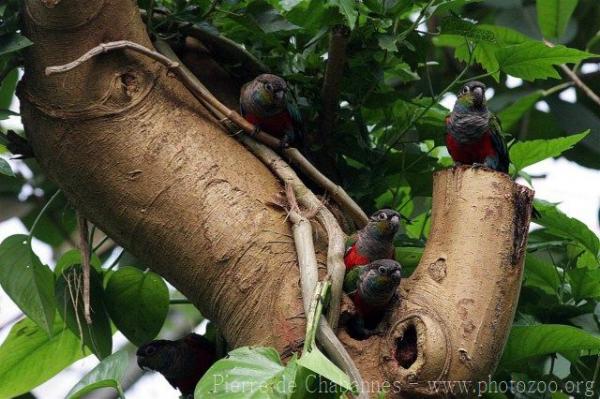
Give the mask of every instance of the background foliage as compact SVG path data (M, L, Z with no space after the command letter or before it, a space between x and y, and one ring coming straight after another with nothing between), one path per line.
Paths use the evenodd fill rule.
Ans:
M512 173L532 181L522 169L543 159L561 155L587 168L600 169L600 106L578 89L576 103L563 101L558 94L574 84L558 66L566 63L595 93L600 93L599 69L583 74L582 64L598 62L600 47L600 3L594 0L426 0L222 0L140 0L140 7L153 17L148 25L151 33L167 39L177 48L183 48L187 29L192 27L214 37L226 37L240 44L260 62L256 66L284 76L292 85L305 120L312 157L319 166L342 184L367 212L391 206L413 221L397 236L397 257L409 272L417 265L429 232L432 173L452 164L443 146L444 118L448 111L439 101L458 89L462 81L476 77L494 89L488 106L497 112L511 140ZM90 352L105 360L72 389L69 397L77 397L97 387L113 387L123 396L119 381L129 357L113 351L112 334L118 329L136 346L172 329L173 309L169 313L169 297L180 297L157 276L94 228L89 236L93 245L92 300L95 324L81 328L82 309L71 304L79 289L81 256L75 248L75 212L34 160L8 162L0 157L0 220L18 217L31 233L9 237L0 246L0 285L25 314L0 347L0 399L28 392ZM514 327L494 380L499 381L552 381L564 389L576 381L599 381L600 323L599 238L582 223L562 213L555 205L539 199L536 205L541 214L540 227L530 234L523 287ZM340 23L351 28L340 98L341 104L335 129L329 136L320 135L318 125L329 30ZM32 44L19 33L17 1L13 0L0 4L0 123L15 113L9 110L22 64L22 49ZM267 348L250 354L238 350L228 362L258 355L270 363L262 370L253 370L270 384L277 378L302 378L300 367L284 367ZM222 56L221 62L239 83L254 78L245 62ZM31 248L32 237L53 247L56 265L44 265ZM2 127L0 150L8 157L10 144ZM508 75L524 80L520 86L508 88L505 83ZM508 397L567 397L547 392ZM276 397L288 397L293 394L283 389ZM544 100L547 110L535 105ZM556 46L545 45L543 37Z

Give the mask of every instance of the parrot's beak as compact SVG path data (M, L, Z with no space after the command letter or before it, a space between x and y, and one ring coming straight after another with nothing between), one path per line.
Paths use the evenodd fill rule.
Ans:
M279 90L274 93L277 100L281 101L284 97L285 95L285 91L283 90Z
M401 271L399 270L395 270L391 275L392 280L395 282L399 282L401 279Z
M399 217L395 215L396 216L392 216L391 221L392 224L396 226L399 225L399 221L400 219Z
M473 93L475 101L478 104L483 104L485 97L484 89L483 88L478 86L473 89Z

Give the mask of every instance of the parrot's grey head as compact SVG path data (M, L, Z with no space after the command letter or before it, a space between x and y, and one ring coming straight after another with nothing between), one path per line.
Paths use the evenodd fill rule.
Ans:
M369 225L376 228L377 232L383 235L387 236L394 235L398 230L400 222L400 217L399 213L393 210L389 209L381 209L372 214L369 219Z
M397 262L390 259L381 259L370 263L362 272L358 289L362 294L364 299L368 301L372 305L383 305L389 302L400 283L402 275L402 266Z
M261 100L266 104L283 109L286 105L286 96L288 89L286 81L280 77L272 74L261 74L254 80L259 86L259 90L261 93Z
M136 353L138 366L144 370L148 370L164 372L169 367L166 367L175 361L177 354L177 346L173 341L165 340L155 340L139 347Z
M388 259L381 259L371 263L373 270L376 271L378 277L385 280L389 279L392 283L399 283L401 279L402 272L402 268L400 264L394 260Z
M483 110L486 106L486 100L485 96L486 86L482 82L476 81L470 81L463 86L459 92L457 100L457 105L470 109L475 110Z

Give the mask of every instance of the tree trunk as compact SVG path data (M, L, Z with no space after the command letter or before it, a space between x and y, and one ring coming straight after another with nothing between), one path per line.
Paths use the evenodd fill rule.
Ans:
M185 294L206 316L218 324L231 347L250 344L274 346L280 351L298 350L304 335L304 321L295 248L284 213L268 205L282 188L266 167L225 131L175 78L156 62L125 50L100 55L68 73L45 77L44 67L68 63L102 42L128 40L152 47L134 0L24 0L24 32L35 44L27 50L24 79L19 88L24 125L40 163L73 204L90 220ZM387 335L357 342L341 331L340 335L368 382L401 383L404 392L426 393L429 379L480 379L493 371L507 336L518 298L532 192L513 183L506 175L482 170L457 168L437 173L434 182L434 199L431 237L417 272L400 287L401 302L389 314Z

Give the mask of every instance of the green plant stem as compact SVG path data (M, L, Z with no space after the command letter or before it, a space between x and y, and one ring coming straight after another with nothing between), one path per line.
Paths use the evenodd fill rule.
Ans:
M176 305L183 304L185 305L190 304L192 303L187 299L172 299L168 302L172 305Z
M95 252L111 237L106 236L93 248L94 253Z
M107 269L109 271L113 269L119 262L125 252L125 249L122 249L118 256L116 258L112 263Z
M32 238L35 230L42 216L46 211L48 208L57 197L62 192L61 189L58 189L47 202L38 214L35 219L30 229L29 236L29 241L30 243Z
M307 317L307 326L304 345L303 348L303 352L310 352L314 347L316 338L316 334L321 316L323 305L323 300L331 283L319 281L316 285L314 294L311 303L309 314Z
M566 82L559 84L548 89L543 91L542 93L543 97L546 97L561 91L565 89L574 85L574 83L572 82Z
M462 80L456 83L460 84L465 83L469 81L475 80L479 80L489 76L491 76L496 73L500 71L498 70L495 71L482 74Z

